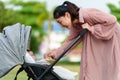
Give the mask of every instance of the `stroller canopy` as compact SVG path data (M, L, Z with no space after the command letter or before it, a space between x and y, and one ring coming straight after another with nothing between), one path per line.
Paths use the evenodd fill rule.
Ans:
M0 33L0 77L1 77L8 73L11 69L20 64L23 64L25 60L24 59L26 51L29 46L30 38L31 27L29 26L22 25L19 23L16 24L11 26L8 26L4 28L2 33Z

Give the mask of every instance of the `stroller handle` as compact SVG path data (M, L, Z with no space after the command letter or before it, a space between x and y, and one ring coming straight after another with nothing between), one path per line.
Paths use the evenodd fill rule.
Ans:
M86 33L89 31L87 29L83 29L85 30L81 31L77 38L67 47L57 59L52 63L51 64L42 74L42 75L39 76L37 80L40 80L50 69L51 71L51 69L63 56L76 44L79 39L80 41L80 37L81 39L85 34Z

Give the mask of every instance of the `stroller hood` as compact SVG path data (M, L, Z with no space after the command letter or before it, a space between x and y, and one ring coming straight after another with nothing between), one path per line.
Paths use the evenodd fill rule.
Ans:
M11 26L8 26L4 28L2 33L0 33L0 77L1 77L8 73L11 69L20 64L23 64L24 63L24 59L26 51L29 46L30 38L31 27L29 26L22 25L19 23L15 24Z

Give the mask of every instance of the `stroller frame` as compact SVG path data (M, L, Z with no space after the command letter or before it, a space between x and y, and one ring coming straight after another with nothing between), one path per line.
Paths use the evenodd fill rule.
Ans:
M64 79L63 79L59 76L53 71L51 70L53 70L53 66L68 52L80 39L81 38L85 35L85 33L89 32L87 31L89 30L85 29L84 30L80 32L80 33L77 37L77 38L73 40L73 41L62 53L55 61L48 66L44 65L42 65L34 63L24 63L22 66L23 69L21 70L24 70L28 73L31 73L32 77L33 80L43 80L43 77L48 74L54 76L55 77L55 79L48 79L51 80L56 80L56 79L57 77L57 79L58 80L66 80ZM42 66L41 69L44 69L42 71L43 73L39 75L36 75L33 69L31 68L33 67L40 68L40 66ZM27 79L30 80L31 75L30 77L29 74L28 75L29 78ZM22 71L17 71L20 72ZM18 73L17 74L18 76Z
M81 37L83 37L83 35L87 32L89 31L86 29L84 29L73 42L67 47L57 59L44 71L42 75L37 78L36 80L40 80L52 67L63 57L66 53L67 52L74 46Z

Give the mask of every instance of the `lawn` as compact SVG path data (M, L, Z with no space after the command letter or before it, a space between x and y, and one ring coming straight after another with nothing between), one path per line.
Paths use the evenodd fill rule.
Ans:
M79 70L80 68L79 63L58 63L57 65L64 67L72 71L78 72L79 74ZM18 70L20 66L18 66L16 67L12 70L6 75L4 77L0 78L0 80L14 80L14 78L16 74L16 73ZM25 72L24 71L22 72L18 75L18 80L27 80L27 76Z

